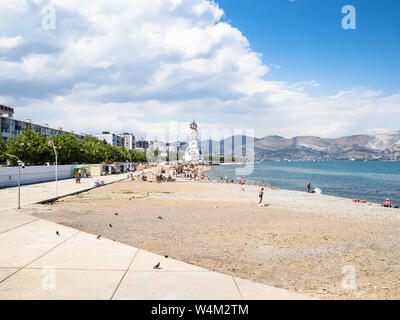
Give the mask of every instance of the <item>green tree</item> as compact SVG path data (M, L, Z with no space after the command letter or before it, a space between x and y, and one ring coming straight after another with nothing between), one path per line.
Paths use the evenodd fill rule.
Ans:
M49 140L53 141L57 151L59 164L73 164L84 163L88 164L106 162L123 162L127 161L138 162L146 162L146 153L133 150L127 150L123 147L114 147L92 136L87 136L82 140L77 139L74 135L70 134L64 135L58 135L51 138L46 138L43 134L35 132L28 128L24 128L22 134L16 137L10 138L6 147L0 142L0 160L5 162L6 158L3 160L1 151L5 150L9 153L18 157L24 162L29 165L40 165L49 162L53 163L55 159L54 151L52 145L48 144ZM15 166L16 160L12 158L9 159Z
M53 138L52 139L56 148L58 156L58 163L62 165L65 164L78 164L84 162L84 157L82 153L83 151L83 145L82 141L78 139L72 134L65 135L58 135ZM54 155L53 160L54 162Z
M6 157L4 153L6 152L6 145L2 137L0 135L0 163L5 163L6 161Z
M52 149L47 144L46 137L42 134L34 131L27 127L25 127L20 135L13 137L8 140L7 147L7 153L14 155L20 158L20 160L30 165L41 165L46 163L50 161L55 156L52 153ZM16 164L16 160L12 157L10 160L14 166Z
M84 136L86 137L82 140L81 149L82 157L83 157L81 162L88 163L100 163L105 161L105 144L96 138L92 136Z

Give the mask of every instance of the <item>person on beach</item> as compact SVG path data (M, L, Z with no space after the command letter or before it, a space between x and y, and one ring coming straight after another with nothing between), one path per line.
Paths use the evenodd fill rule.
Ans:
M307 186L307 192L310 193L311 187L311 183L308 183Z
M262 187L259 193L259 205L262 204L263 200L264 191L264 187L263 189Z
M391 203L389 199L386 199L386 200L383 205L384 207L391 208L392 207Z

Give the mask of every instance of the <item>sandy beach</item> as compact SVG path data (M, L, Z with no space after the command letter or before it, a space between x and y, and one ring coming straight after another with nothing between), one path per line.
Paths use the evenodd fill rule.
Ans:
M206 268L227 274L306 294L322 299L400 299L400 210L383 208L379 205L354 203L347 199L283 190L266 190L264 200L268 206L261 208L257 207L259 187L212 183L190 182L176 182L152 183L127 180L62 199L52 204L38 205L23 209L27 213L84 231ZM357 289L348 291L342 285L343 276L342 271L345 266L354 266Z

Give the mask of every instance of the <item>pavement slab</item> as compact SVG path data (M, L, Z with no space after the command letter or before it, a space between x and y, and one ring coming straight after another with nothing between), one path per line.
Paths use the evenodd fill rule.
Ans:
M310 297L300 294L294 293L290 291L266 285L246 280L239 278L234 278L243 299L246 300L310 300Z
M0 299L5 300L109 300L119 283L124 273L123 271L85 270L69 270L42 268L44 269L24 269L20 271L0 284Z
M0 268L0 283L5 280L5 279L19 270L18 268Z
M233 277L213 272L148 272L128 271L112 299L119 300L240 300L241 298L234 281Z
M33 221L37 220L38 218L28 215L22 214L15 211L17 210L12 210L8 211L0 212L0 234Z
M102 238L98 239L96 235L80 232L61 244L56 248L26 267L31 268L40 268L44 266L52 266L58 269L71 269L94 270L117 270L126 271L130 264L138 249L133 247Z
M1 251L0 260L0 267L21 268L57 246L73 235L80 231L39 219L30 223L26 224L2 234L0 234L0 247ZM56 231L59 231L60 235L56 235Z

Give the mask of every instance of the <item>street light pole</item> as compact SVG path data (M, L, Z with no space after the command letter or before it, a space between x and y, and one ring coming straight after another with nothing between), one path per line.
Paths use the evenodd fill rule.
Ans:
M22 161L16 156L9 154L5 153L7 156L12 157L16 159L17 159L18 167L18 209L20 209L21 208L20 203L20 188L21 190L20 185L20 170L22 163Z
M48 142L49 146L52 146L55 154L55 174L56 192L56 198L58 195L58 157L55 145L53 140L51 140Z

